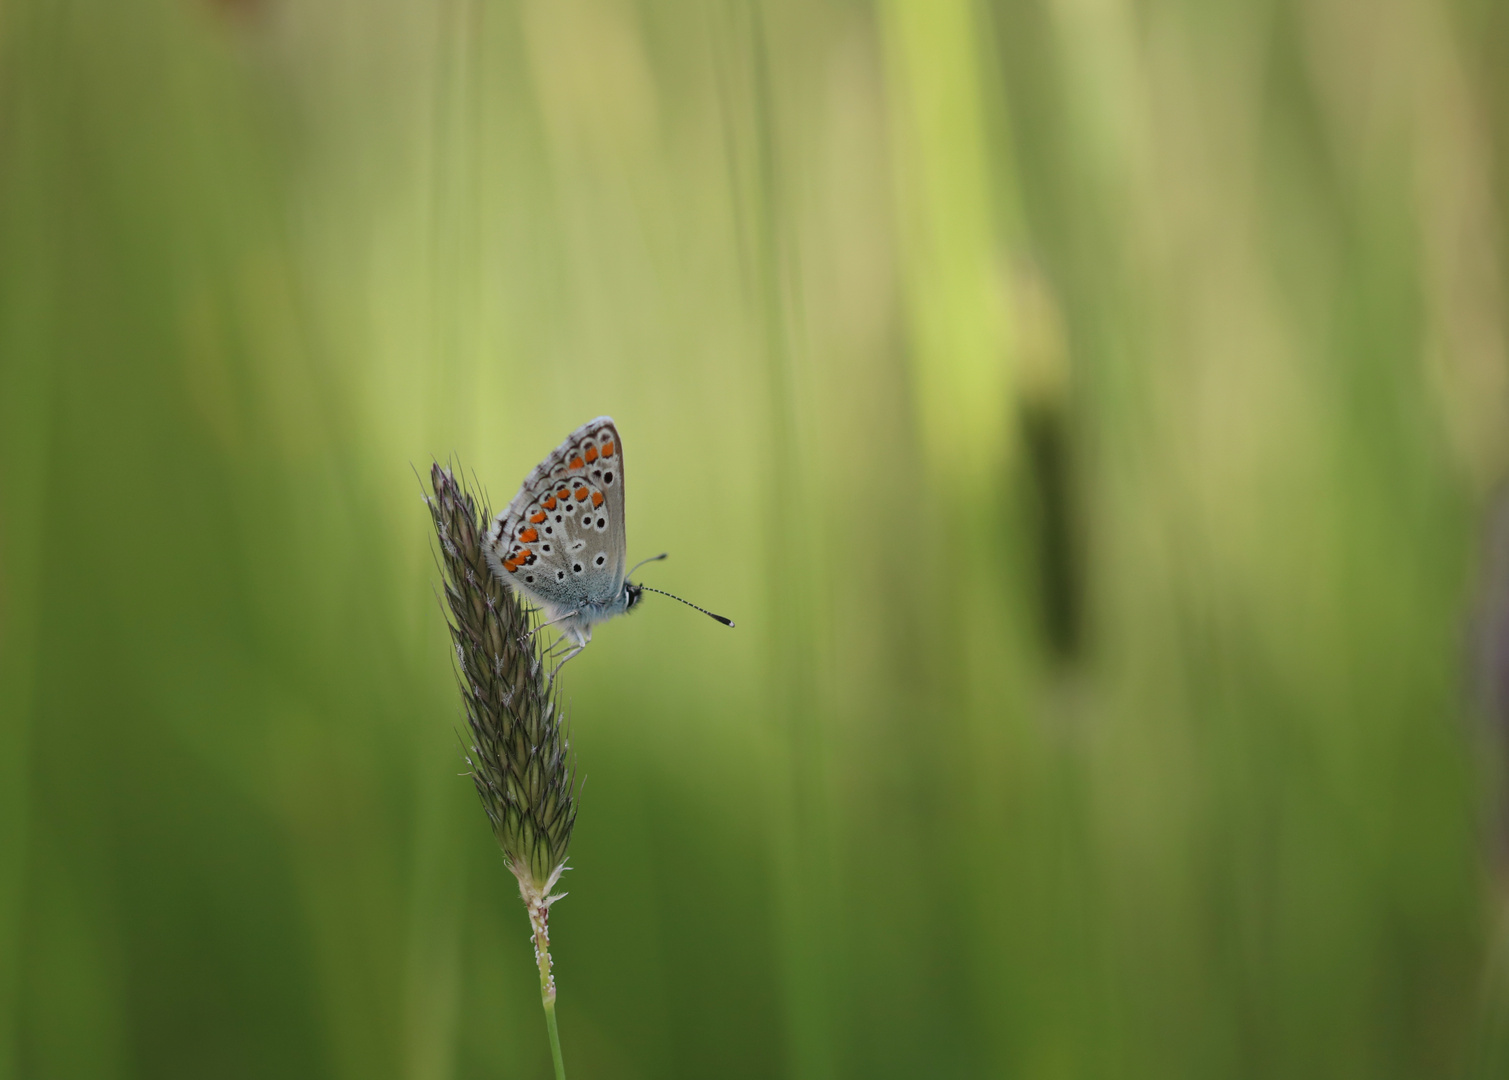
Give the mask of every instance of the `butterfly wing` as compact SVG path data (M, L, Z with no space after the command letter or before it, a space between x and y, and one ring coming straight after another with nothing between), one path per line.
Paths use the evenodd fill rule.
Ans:
M490 563L503 581L556 614L582 610L585 605L604 605L618 596L624 584L626 544L622 444L611 418L601 416L577 429L528 476L507 509L496 517L488 537Z

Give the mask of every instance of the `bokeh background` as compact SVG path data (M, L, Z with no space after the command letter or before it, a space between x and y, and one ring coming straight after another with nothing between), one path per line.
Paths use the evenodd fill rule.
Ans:
M1505 171L1509 161L1509 7L1480 0L8 0L0 4L0 1078L545 1077L550 1066L525 918L457 753L460 718L419 476L433 459L460 461L500 504L568 430L609 412L626 440L632 557L672 552L642 578L737 619L732 632L658 597L604 629L563 675L585 787L565 899L552 920L567 1071L574 1078L1429 1078L1509 1076L1509 981L1498 824L1492 654L1509 657L1509 560L1494 569L1490 520L1509 461Z

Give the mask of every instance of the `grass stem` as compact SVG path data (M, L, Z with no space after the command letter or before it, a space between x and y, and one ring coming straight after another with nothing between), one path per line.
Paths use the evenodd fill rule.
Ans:
M548 919L548 901L529 904L529 912L533 935L536 958L540 974L542 1002L546 1017L556 1080L566 1080L555 1012L556 993L549 950Z

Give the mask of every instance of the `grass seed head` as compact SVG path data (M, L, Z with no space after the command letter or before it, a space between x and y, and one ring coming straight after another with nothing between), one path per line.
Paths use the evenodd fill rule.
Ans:
M451 470L436 464L431 468L432 495L427 501L438 533L449 627L455 646L459 681L467 717L465 760L485 812L530 910L550 904L552 890L564 868L576 814L577 785L567 730L543 656L531 637L536 613L498 579L486 562L484 540L491 514L484 502L473 495Z

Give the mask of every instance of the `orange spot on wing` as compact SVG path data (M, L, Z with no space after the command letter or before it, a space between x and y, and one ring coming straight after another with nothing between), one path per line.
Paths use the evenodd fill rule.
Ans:
M603 445L601 455L604 459L613 456L615 449L615 445L611 440Z
M604 500L603 496L600 492L594 491L591 495L591 500L594 508L601 506Z
M556 505L556 499L554 495L548 496L543 500L543 504L546 510L553 510Z
M556 493L556 498L563 500L569 498L570 494L569 490L563 489Z
M530 516L530 522L536 524L544 522L547 516L545 512L542 510Z
M519 539L526 543L530 543L535 542L538 538L538 531L531 527L525 530L519 534Z
M580 487L576 489L575 494L577 501L585 501L588 495L588 489L585 487Z
M573 470L582 469L586 466L585 465L580 455L579 455L571 460L568 467Z
M586 450L584 455L585 461L590 464L598 459L598 452L596 448L590 445Z

